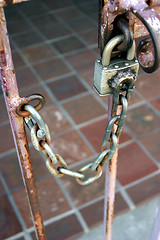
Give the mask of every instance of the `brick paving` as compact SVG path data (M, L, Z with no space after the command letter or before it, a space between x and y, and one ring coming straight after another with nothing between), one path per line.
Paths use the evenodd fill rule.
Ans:
M46 98L46 104L41 113L51 132L53 149L64 157L71 169L77 169L86 163L92 161L100 151L100 146L107 121L107 98L97 96L92 87L93 81L94 61L99 55L97 48L97 0L83 0L79 1L71 0L33 0L29 2L4 8L6 15L14 62L21 97L34 93L41 93ZM159 193L160 171L160 156L159 152L160 140L159 135L160 109L159 72L148 75L141 72L136 83L136 89L131 100L126 125L120 140L120 145L117 180L115 215L128 211L156 197ZM94 227L102 223L103 217L104 183L104 174L97 182L85 187L80 186L71 178L67 177L57 179L50 175L45 165L45 160L29 143L38 192L48 240L68 239L73 239L84 234ZM22 180L2 94L0 90L0 130L1 134L0 155L0 240L30 240L35 239L34 231L29 211L27 199Z

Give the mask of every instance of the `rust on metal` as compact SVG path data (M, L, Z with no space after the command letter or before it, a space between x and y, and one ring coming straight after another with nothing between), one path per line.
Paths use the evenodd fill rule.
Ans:
M37 192L34 179L32 167L26 135L25 129L24 127L23 118L18 116L15 112L15 110L20 103L26 100L20 98L19 95L18 90L15 73L13 65L9 40L7 35L7 31L5 18L3 8L0 8L0 57L1 65L0 69L1 77L0 77L3 93L7 108L11 127L14 140L21 170L25 187L27 192L34 224L36 228L37 239L42 240L46 239L44 231L44 228L40 212Z
M8 6L14 4L21 3L22 2L29 1L27 0L0 0L0 7Z
M105 222L104 229L104 239L111 240L112 238L112 227L114 211L115 194L116 184L117 165L118 151L118 145L117 148L116 152L111 160L107 163L106 170L105 189L105 193L104 212L104 224ZM108 119L112 118L111 117L112 108L113 104L113 96L111 96L109 97L108 110L108 115L109 113ZM119 106L117 111L116 114L120 114L121 110L121 106ZM114 124L113 131L116 130L116 126ZM108 143L107 148L107 149L110 147Z
M160 6L160 0L150 0L148 1L147 1L150 7Z
M147 4L148 2L147 0L127 0L129 1L123 0L119 0L115 1L109 0L105 0L104 2L104 6L102 9L102 13L100 14L101 18L101 22L100 26L101 30L100 29L101 34L101 38L103 39L105 32L106 28L107 30L107 34L110 35L112 30L113 30L113 23L116 17L125 13L126 13L126 18L128 15L128 19L130 26L134 26L134 34L135 38L142 36L148 35L148 33L143 23L130 12L127 12L132 8L141 11L145 9L149 9L148 6L152 7L158 14L160 11L160 0L153 0L149 1L149 5ZM148 18L152 16L151 11L148 11Z

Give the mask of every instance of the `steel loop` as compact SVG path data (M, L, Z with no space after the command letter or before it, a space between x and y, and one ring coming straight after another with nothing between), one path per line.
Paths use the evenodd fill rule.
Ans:
M109 148L109 153L107 157L105 159L104 157L101 163L102 168L106 163L108 161L113 158L114 155L116 151L118 143L118 139L116 135L113 133L111 135L112 141L111 139L112 145L110 149Z
M30 113L32 117L38 125L40 130L43 132L42 134L42 138L44 135L45 137L46 135L49 142L51 138L49 132L43 119L36 109L32 106L28 104L24 104L23 107L24 109Z
M42 150L43 153L46 158L48 158L49 157L51 161L55 164L58 162L57 159L56 155L54 154L51 148L45 141L41 141L40 144L45 150Z
M31 129L31 140L33 145L36 150L41 151L45 149L41 146L40 141L43 141L37 137L37 134L38 126L36 123ZM45 142L49 144L50 140L50 138L48 139L45 135ZM49 134L49 130L47 125L46 124L46 128ZM50 134L49 135L50 137Z
M120 115L115 115L117 116L112 117L109 121L106 128L104 137L102 141L101 148L103 150L105 150L107 146L107 142L109 141L111 134L114 123L119 119L120 119Z
M121 112L119 121L117 130L116 131L116 136L119 137L122 131L122 130L124 123L125 120L127 115L128 106L128 102L126 98L126 97L121 94L120 95L119 97L120 103L122 106L122 110Z
M58 171L63 174L66 175L77 178L82 179L84 179L85 176L82 174L78 172L73 171L68 169L62 168L58 168Z
M103 150L97 157L93 163L91 169L93 172L96 170L99 165L101 165L102 161L103 163L104 157L105 159L108 154L109 154L110 150L111 149L106 149L108 150Z
M34 100L38 100L40 102L35 106L33 107L38 111L42 109L45 103L45 100L43 96L39 94L33 94L35 95L31 95L26 97L24 102L23 102L16 108L16 112L19 116L24 117L30 116L30 112L27 111L23 109L23 105L28 103Z
M63 173L59 173L61 172L57 170L59 169L55 169L52 164L53 164L51 160L52 159L47 159L46 161L46 165L51 174L57 177L61 177L65 175ZM59 167L59 168L63 167L61 168L67 169L67 165L63 158L58 154L55 154L56 157L58 162L60 163L61 167Z
M36 124L35 120L30 117L25 117L24 120L28 128L31 130L34 125Z
M102 174L102 167L99 165L96 170L95 173L97 174L92 177L90 177L86 180L82 181L81 179L77 178L76 179L77 183L84 186L85 185L87 185L93 182L99 178ZM83 173L87 171L92 167L93 163L90 163L86 165L78 170L79 173Z
M52 166L52 162L50 162L47 158L46 162L46 166L51 174L57 177L61 177L65 175L63 174L58 171Z

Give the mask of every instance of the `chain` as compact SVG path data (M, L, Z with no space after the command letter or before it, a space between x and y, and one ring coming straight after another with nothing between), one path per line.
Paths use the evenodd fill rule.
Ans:
M122 107L121 114L113 116L109 121L106 128L104 137L101 146L101 153L97 157L94 162L89 163L81 168L77 171L73 171L67 168L67 164L63 158L58 154L53 152L50 146L51 139L49 129L47 125L42 118L38 111L34 107L29 104L22 104L18 108L17 114L24 117L24 120L31 133L31 137L32 143L35 149L42 152L46 159L46 165L50 173L57 177L61 177L65 175L71 176L75 178L78 183L82 185L87 185L93 182L99 178L102 174L102 168L107 162L107 161L111 160L115 153L117 148L118 143L118 139L122 131L122 130L126 116L128 105L127 97L120 94L118 95L118 99L115 104L113 97L113 105L114 109L116 104L116 109L120 104ZM115 132L112 131L114 125L118 126L117 127ZM108 141L110 144L110 148L106 149ZM59 167L56 167L56 163L60 165ZM25 116L22 114L25 113Z

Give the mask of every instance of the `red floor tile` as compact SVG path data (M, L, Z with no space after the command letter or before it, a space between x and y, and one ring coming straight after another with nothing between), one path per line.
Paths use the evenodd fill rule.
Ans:
M17 8L16 10L14 5L14 9L9 6L8 6L4 8L5 15L7 22L8 24L8 22L19 21L23 20L23 17L18 13Z
M121 194L120 193L116 193L115 196L115 203L114 216L120 215L121 214L128 210L129 210L129 206L128 205L125 201Z
M1 137L2 140L3 138L3 142L1 139L0 150L0 153L3 153L9 150L14 148L14 143L12 135L11 129L9 124L5 125L0 127Z
M17 4L17 8L19 8L27 17L31 17L35 16L39 14L44 14L46 11L47 13L47 11L43 5L42 5L40 1L33 0L35 1L30 1L24 2L18 5Z
M34 44L42 42L42 38L34 31L28 31L30 32L23 33L16 36L13 36L13 40L15 41L18 46L18 47L22 48L29 47Z
M97 30L96 26L94 30L94 28L90 30L89 28L89 30L85 32L79 33L80 36L88 45L97 44L98 38L97 34Z
M141 204L152 199L153 198L157 197L155 196L160 196L159 186L160 180L160 174L159 174L155 176L150 178L147 180L132 187L126 190L136 205L137 204Z
M152 100L150 103L154 106L152 107L156 108L156 110L160 111L160 97L156 98L158 99Z
M86 186L79 185L74 179L67 177L60 178L64 186L70 195L76 207L79 207L84 204L95 199L104 195L104 189L105 175L103 172L103 175L97 180L93 183ZM75 171L79 169L78 167L74 168ZM81 167L87 164L83 164Z
M146 105L143 105L141 106L129 111L128 112L126 120L126 124L130 129L131 130L133 135L138 138L142 137L155 129L159 127L159 117L153 111L153 110Z
M16 71L16 75L18 86L20 89L23 88L30 86L30 85L38 83L38 81L36 77L28 67L21 69L17 69Z
M14 67L17 68L22 67L26 65L22 58L18 53L19 52L15 52L13 53L12 54Z
M19 165L18 158L16 153L15 153L1 159L0 162L1 169L2 174L5 179L6 183L10 190L15 190L15 188L20 188L24 186L23 184L22 177ZM48 169L47 169L44 161L42 157L38 151L33 148L30 148L31 160L34 173L36 179L40 179L41 178L45 175L49 175Z
M47 107L42 110L41 112L41 116L42 116L44 120L47 124L49 128L51 136L55 136L54 135L62 132L71 128L71 126L68 121L64 115L60 110L58 107L52 105L52 106Z
M153 133L146 137L140 140L142 143L146 148L152 155L156 160L160 162L160 131L155 131L157 132Z
M78 50L86 47L85 46L81 41L80 41L78 37L74 36L69 36L69 37L62 40L59 40L55 42L52 44L61 54L69 52L76 50Z
M54 17L52 13L46 13L48 14L40 15L41 16L32 17L31 22L32 20L32 22L37 28L42 29L46 28L46 25L48 28L48 26L59 23L59 21Z
M87 96L79 98L63 104L64 107L68 112L77 125L81 123L102 115L106 114L106 112L105 110L92 95L87 95Z
M0 198L0 234L0 240L3 240L22 231L21 227L16 216L12 207L7 197L5 196Z
M64 78L64 79L52 82L48 84L48 85L58 100L63 100L63 99L71 97L76 95L87 91L87 90L80 82L75 75L70 77Z
M14 21L10 22L7 24L8 32L9 34L13 34L20 33L30 30L30 26L25 19L21 19L20 21Z
M94 80L93 82L94 74L94 69L92 65L91 67L84 69L80 71L79 72L80 76L86 81L91 88L93 88L93 86Z
M9 120L6 108L5 102L3 96L3 94L0 98L0 112L4 114L0 114L0 123L5 122L3 121L8 121Z
M40 44L42 45L32 47L22 50L22 51L24 55L27 59L28 61L32 63L35 62L43 60L57 56L56 55L56 54L52 47L47 44Z
M101 144L105 133L105 129L107 124L107 119L102 119L104 120L101 120L92 124L88 125L87 126L80 129L85 136L89 141L97 152L100 152L101 150Z
M83 17L84 15L80 10L79 12L78 8L72 5L70 8L63 8L63 9L56 12L55 15L62 19L62 20L66 21L73 20L77 18Z
M71 3L65 0L60 0L62 1L56 0L52 1L48 0L46 0L45 3L50 11L51 10L59 9L67 7L71 5Z
M67 133L66 133L58 137L56 137L52 139L52 143L50 145L54 152L59 153L65 160L69 165L80 161L85 159L93 155L93 154L91 151L82 139L77 133L76 131L72 131Z
M75 239L79 236L83 234L83 230L76 216L75 215L71 215L71 216L66 217L49 225L48 224L45 228L46 230L47 240L53 240L54 237L54 240L71 240ZM35 233L32 233L33 240L36 240L35 235Z
M23 187L23 183L21 174L19 165L18 160L16 153L2 158L0 161L1 172L6 182L9 189L11 190L16 187Z
M101 150L101 145L105 132L105 131L107 124L108 120L106 119L104 119L89 125L80 129L92 145L97 152L100 152ZM120 138L120 143L123 143L131 139L131 138L127 133L127 132L123 130L122 134Z
M69 73L70 71L66 65L61 61L63 60L57 59L53 60L49 60L43 63L35 64L34 67L37 72L43 80L47 80L52 78L57 77L64 74Z
M158 169L154 163L152 161L140 148L136 143L133 143L121 149L119 149L118 168L117 177L119 181L120 181L122 185L126 185L143 177L157 170Z
M123 128L122 133L121 132L119 143L121 144L126 142L132 139L125 129L126 128Z
M94 69L94 65L96 58L96 56L91 52L93 51L88 50L84 50L82 51L77 54L78 53L68 55L67 57L66 55L66 58L69 62L75 69L76 70L80 71L81 70L92 66Z
M40 30L42 34L43 34L46 39L51 40L53 40L51 39L55 40L55 38L64 37L67 35L71 34L72 33L71 30L70 30L61 23L52 25L48 26L44 27L46 28L40 29Z
M102 200L95 203L96 204L88 205L90 206L84 208L80 211L84 219L89 227L92 228L98 225L103 223L104 211L104 201ZM117 215L118 215L127 210L129 210L129 208L125 201L124 200L120 193L116 193L115 199L115 209L114 214Z
M136 88L146 99L150 99L151 98L159 95L160 82L159 80L160 76L159 72L155 72L157 73L147 74L146 73L145 77L140 75L138 78L137 82L136 83Z
M142 101L142 100L139 96L134 90L133 93L129 102L128 101L128 106L130 106Z
M72 19L68 21L67 22L67 23L73 30L74 31L78 33L82 32L87 31L90 29L95 28L95 26L91 21L90 22L88 17L87 17L84 17L75 19L74 20L73 22Z
M50 218L54 217L67 211L70 210L70 207L59 187L55 181L53 177L50 177L37 182L36 182L38 193L41 211L43 219L46 220ZM28 205L28 202L25 190L21 189L13 193L13 197L24 220L27 226L28 227L32 226L32 222L30 213Z
M0 195L4 194L5 191L1 182L0 183ZM0 160L1 162L1 158Z

